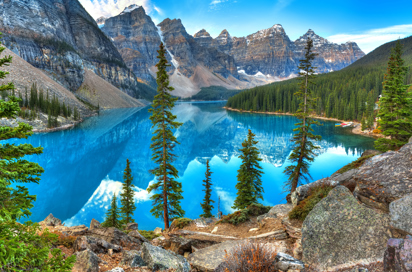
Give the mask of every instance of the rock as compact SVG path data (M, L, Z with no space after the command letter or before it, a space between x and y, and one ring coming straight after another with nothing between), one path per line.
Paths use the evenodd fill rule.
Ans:
M125 229L128 230L133 230L137 231L138 229L138 223L129 223L127 224Z
M216 226L211 232L212 234L217 233L218 227Z
M123 268L119 267L117 267L113 269L109 271L106 272L124 272Z
M154 246L148 243L144 243L142 247L142 256L143 260L151 270L161 270L174 269L179 272L189 272L191 268L187 260L183 257L166 250Z
M389 239L387 244L387 248L384 255L384 272L412 272L412 237L408 235L406 239Z
M391 203L390 203L389 207L391 220L391 226L397 229L399 229L406 232L410 234L412 234L412 194L409 194L402 198Z
M302 236L302 231L300 227L297 227L292 224L291 220L287 217L285 217L281 222L286 231L289 236L293 238L300 239Z
M318 186L324 184L328 184L332 186L335 186L339 184L339 182L335 181L335 177L331 176L330 178L324 178L311 183L300 186L291 194L291 200L294 208L296 206L302 201L309 196L310 189L313 187ZM341 176L339 180L346 181L346 178L350 178L351 177L349 174L354 172L347 171L350 173L343 176L340 174L335 175L336 177Z
M100 228L101 226L100 222L96 220L93 218L91 221L90 225L90 229Z
M200 249L193 253L188 257L188 260L192 266L192 267L197 269L201 271L213 271L224 261L225 251L229 252L233 248L237 246L242 242L239 241L225 241L225 242L201 249Z
M258 228L253 228L248 231L251 232L258 231L260 229Z
M261 215L257 217L257 221L260 222L265 219L270 218L274 218L283 217L287 216L293 207L291 204L282 204L272 207L271 209L268 213Z
M408 142L410 144L412 144L412 137L411 137Z
M39 222L40 225L47 226L62 226L61 220L57 218L56 218L50 213L43 221Z
M192 248L192 245L194 245L196 241L195 240L181 237L173 237L175 238L171 238L170 250L178 254L183 255L184 255L185 252L190 252Z
M132 267L139 267L146 266L146 264L143 260L141 255L142 253L141 251L131 250L129 251L123 251L123 255L120 265L126 265Z
M301 239L296 239L296 240L293 246L293 257L300 260L301 258L302 260L302 248Z
M75 253L76 257L76 262L72 270L74 272L99 272L99 265L102 261L97 255L88 249L83 251Z
M113 255L113 249L108 249L108 255L111 256Z
M64 226L59 226L53 227L53 230L56 231L60 232L67 235L73 236L77 236L84 235L87 233L88 229L85 225L81 225L79 226L68 227Z
M106 253L111 249L116 252L118 252L122 251L122 247L117 245L112 244L100 238L93 237L89 236L79 236L75 241L73 245L73 250L78 251L90 250L95 253Z
M275 258L276 266L276 268L280 270L281 271L297 270L299 271L304 269L304 263L298 260L287 254L283 253L278 253Z
M381 152L376 150L367 150L363 152L361 156L362 157L364 157L372 155L377 155L381 154Z
M193 220L194 224L199 228L204 228L209 226L217 222L218 220L217 218L213 217L211 218L200 218Z
M137 230L132 230L134 231L131 231L128 235L139 240L143 243L144 242L149 242L149 240L147 239L138 232Z
M366 259L380 261L386 248L386 243L388 239L389 219L387 215L378 213L358 203L349 190L343 186L338 186L330 192L328 196L319 202L308 215L303 224L302 231L302 240L303 256L302 261L306 264L311 265L320 269L324 269L347 263L355 262Z
M106 241L110 243L115 245L119 245L123 247L128 247L132 249L139 249L141 244L141 241L135 238L128 235L116 228L112 227L108 228L101 228L90 230L88 231L87 236L90 236L105 240Z
M158 227L156 227L154 231L154 234L158 234L158 235L162 234L163 231L162 228Z
M412 144L405 144L398 152L390 151L380 155L375 156L368 160L359 168L357 174L353 177L357 184L354 193L359 200L366 204L389 212L389 204L392 202L412 193L412 170Z

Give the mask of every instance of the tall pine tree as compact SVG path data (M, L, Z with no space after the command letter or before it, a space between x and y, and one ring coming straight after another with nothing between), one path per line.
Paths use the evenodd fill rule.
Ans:
M380 107L378 114L378 121L383 135L384 135L390 138L380 138L375 143L375 148L383 152L390 150L395 150L407 143L412 134L412 99L411 92L408 92L408 86L404 84L407 67L405 67L402 55L403 47L399 41L398 41L393 49L388 63L388 67L383 84L383 91L382 96L379 101Z
M40 183L40 175L45 171L36 163L28 161L26 156L42 154L43 147L34 147L30 144L11 144L3 142L10 139L26 139L33 134L31 125L19 123L17 127L0 126L0 175L0 259L1 271L70 271L75 261L75 255L64 260L60 249L51 249L52 243L57 240L56 236L45 233L41 236L37 234L39 227L29 222L22 224L17 222L31 215L30 211L37 196L30 195L27 188L18 184L35 183ZM8 101L0 100L0 118L14 119L20 111L19 103L22 100L10 95ZM0 85L0 92L13 91L15 86L11 83ZM8 66L12 60L11 56L0 57L0 66ZM0 71L0 80L5 79L9 72ZM6 49L0 45L0 55ZM52 257L48 258L51 252Z
M309 37L305 49L305 59L300 60L300 64L298 67L301 81L299 84L299 90L293 95L301 100L300 104L295 116L300 119L300 123L294 124L298 127L292 131L296 132L293 137L294 147L289 159L293 164L287 167L284 171L289 177L285 185L285 190L287 191L294 192L301 183L302 179L308 181L311 177L309 173L309 163L314 161L315 154L314 151L320 147L315 146L313 142L321 139L321 137L312 133L313 131L312 125L319 125L319 123L311 118L310 115L314 110L316 103L316 99L313 98L311 87L313 85L314 71L315 67L312 66L312 62L317 54L312 53L313 42Z
M133 188L135 187L133 183L133 177L131 173L130 162L127 158L127 163L126 167L124 171L123 179L123 183L121 197L121 202L122 206L120 209L120 211L122 219L122 225L126 225L125 224L134 222L133 215L133 213L136 209L134 198L134 192Z
M263 174L262 167L258 164L262 159L259 158L259 153L258 149L255 145L259 142L254 139L255 134L249 129L248 133L247 138L242 144L242 148L240 150L242 154L238 157L242 159L242 163L238 172L237 178L238 182L235 186L237 190L237 196L234 203L233 208L238 210L247 208L250 204L258 202L258 198L263 200L263 193L264 191L262 186L261 175Z
M165 229L169 228L169 220L184 217L184 212L180 205L183 190L181 183L176 180L178 173L177 169L172 164L177 156L172 153L175 145L179 143L173 133L173 129L180 127L181 123L175 121L176 116L171 112L177 99L171 96L170 92L174 90L169 84L169 77L166 70L169 65L166 58L166 49L162 42L158 51L157 77L157 94L154 98L152 107L149 111L151 114L150 119L155 129L152 139L151 148L153 153L152 159L157 165L157 167L149 171L156 176L157 181L148 188L148 193L155 191L151 198L153 201L153 207L150 212L157 218L162 217L165 225Z
M200 204L203 210L203 214L199 217L210 218L213 216L211 211L215 207L211 204L215 202L211 199L211 191L212 193L211 185L212 187L211 178L210 179L212 173L214 173L210 171L209 160L207 160L206 165L205 179L203 181L203 185L205 188L203 191L205 192L205 196L203 201L204 202Z
M119 219L119 210L117 204L117 197L115 193L113 196L109 210L107 211L105 220L101 225L104 227L114 227L119 228L121 227L121 223Z

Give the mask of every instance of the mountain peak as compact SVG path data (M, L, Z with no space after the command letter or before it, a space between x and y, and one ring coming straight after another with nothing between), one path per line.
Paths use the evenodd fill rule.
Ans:
M218 38L231 38L230 34L229 33L225 28L219 35Z
M199 31L193 36L196 38L207 38L211 37L209 33L204 29L203 29Z
M140 8L142 6L140 6L136 4L133 4L131 5L127 7L126 6L122 13L119 14L122 14L129 13L136 9Z

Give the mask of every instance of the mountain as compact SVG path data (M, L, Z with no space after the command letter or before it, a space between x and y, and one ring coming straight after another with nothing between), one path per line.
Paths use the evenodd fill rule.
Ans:
M314 52L319 54L314 62L314 66L318 67L317 72L324 73L339 70L351 64L365 55L356 43L350 42L340 45L332 43L316 34L310 29L305 34L295 41L291 41L283 28L280 24L276 24L268 29L261 30L246 37L232 37L227 30L223 30L217 38L213 39L204 28L193 36L203 47L216 48L220 51L233 56L238 66L238 72L251 76L266 77L270 80L275 81L279 78L283 79L296 76L298 72L297 68L299 60L303 58L303 54L307 39L310 38L314 41Z
M100 29L97 24L77 0L57 0L53 1L43 0L33 0L29 2L22 0L2 1L0 8L1 17L0 21L0 31L4 33L3 41L7 47L32 65L45 71L48 75L74 93L83 83L86 69L92 70L96 74L126 93L137 98L153 98L154 90L139 82L131 70L126 65L121 55L111 41Z
M316 115L343 120L356 120L360 121L363 118L373 118L374 106L379 97L382 92L382 84L386 70L391 51L397 41L393 41L381 46L347 67L339 71L318 75L314 81L313 92L319 99L316 106ZM295 99L293 94L298 90L298 82L296 78L286 81L273 83L268 85L257 87L240 93L232 97L228 101L227 106L235 109L250 110L264 112L283 112L294 113L298 107L299 102ZM403 45L403 58L408 69L405 80L406 84L412 84L412 36L398 41Z

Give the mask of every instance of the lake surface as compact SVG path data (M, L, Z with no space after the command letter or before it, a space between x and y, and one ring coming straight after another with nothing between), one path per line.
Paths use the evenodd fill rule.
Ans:
M8 141L16 143L28 142L36 146L44 146L44 153L39 156L32 156L28 159L39 163L45 170L39 185L33 184L28 185L31 194L37 194L37 200L32 211L31 221L41 221L50 213L69 225L89 224L92 218L103 221L113 193L119 194L126 159L130 159L134 183L137 187L135 194L137 208L134 217L140 229L152 230L158 226L163 227L163 222L150 214L151 204L146 188L154 178L148 171L154 167L151 158L150 144L152 132L147 106L143 109L120 109L103 111L99 116L89 118L83 123L71 130L49 133L36 134L27 140ZM292 130L297 119L291 116L283 116L229 112L223 109L225 102L180 103L175 106L174 112L178 117L178 121L184 123L175 133L181 144L176 147L175 152L178 156L175 165L179 172L179 181L183 183L184 199L181 204L186 213L186 217L194 219L202 213L200 205L204 195L202 184L207 160L210 160L213 188L212 198L216 201L213 213L217 214L218 197L220 197L220 207L224 214L233 212L231 207L236 196L237 171L240 165L239 150L250 129L255 133L262 160L261 165L264 171L262 178L265 191L263 205L274 205L285 202L286 194L282 193L285 178L283 171L288 164L287 158L291 151ZM314 180L329 176L343 166L358 158L364 150L373 149L373 139L351 134L349 129L335 127L333 122L320 121L324 126L316 128L316 133L321 135L319 155L311 166L310 172Z

